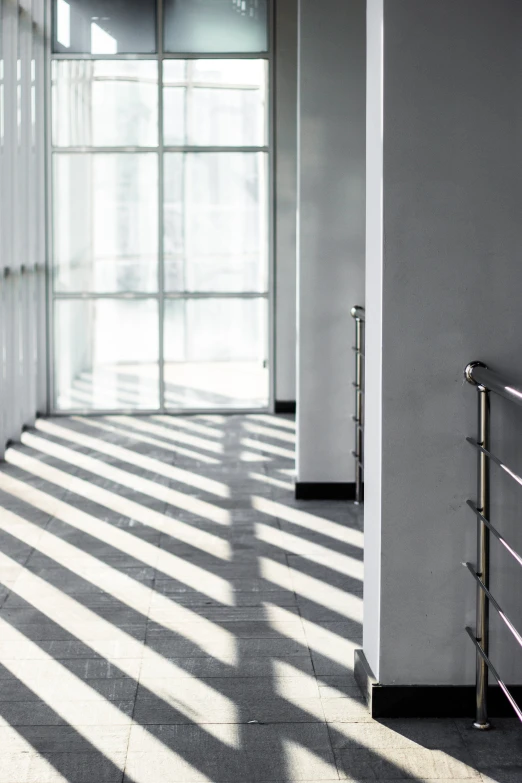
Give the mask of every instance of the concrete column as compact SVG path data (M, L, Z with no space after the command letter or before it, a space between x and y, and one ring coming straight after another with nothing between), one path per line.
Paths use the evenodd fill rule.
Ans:
M355 304L364 304L365 106L365 0L299 0L298 164L298 267L297 474L299 483L345 483L354 481L354 462L351 452L354 447L353 404L354 359L352 349L354 328L349 309Z
M274 74L275 88L274 126L275 136L275 184L276 190L275 217L275 403L293 403L296 398L296 220L297 186L297 24L298 0L279 0L275 5L275 70Z
M476 434L476 391L463 381L463 370L468 361L480 359L518 384L522 383L522 330L520 326L520 294L522 283L521 50L522 4L516 0L368 0L368 127L366 443L366 530L364 651L377 679L384 684L465 684L474 681L474 649L463 628L474 623L475 584L461 561L475 561L476 523L465 501L476 494L476 455L464 438ZM522 410L493 399L493 450L522 473L520 442ZM520 488L492 470L493 519L516 548L521 546ZM492 589L520 626L519 592L522 576L508 556L492 541ZM501 627L492 608L491 656L508 683L522 680L518 647Z

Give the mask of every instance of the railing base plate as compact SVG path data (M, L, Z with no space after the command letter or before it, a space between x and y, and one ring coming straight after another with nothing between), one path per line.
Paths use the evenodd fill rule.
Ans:
M483 723L479 722L473 722L473 728L477 730L486 731L491 729L492 728L491 723L487 722Z

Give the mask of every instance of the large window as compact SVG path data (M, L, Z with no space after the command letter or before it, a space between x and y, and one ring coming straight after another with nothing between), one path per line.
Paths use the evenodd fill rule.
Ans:
M269 395L269 110L268 0L165 0L161 8L151 0L122 3L116 0L54 0L52 83L52 154L53 364L54 408L63 411L246 409L267 407Z

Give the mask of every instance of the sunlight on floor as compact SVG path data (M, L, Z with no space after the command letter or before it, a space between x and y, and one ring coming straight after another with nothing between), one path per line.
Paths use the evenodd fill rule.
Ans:
M291 418L266 414L228 417L208 414L188 418L111 416L42 420L9 449L0 472L0 783L251 783L285 783L340 780L438 779L479 778L459 725L446 721L423 729L403 722L396 730L371 720L353 677L353 653L362 644L362 511L347 503L306 504L293 498L295 424Z
M35 428L40 431L77 444L113 457L127 463L131 464L190 486L196 487L215 495L226 498L230 497L230 490L228 486L222 483L205 477L193 472L180 469L174 466L166 464L162 461L137 453L131 449L121 447L108 442L73 431L65 427L57 425L42 419L38 419L35 424ZM88 420L88 425L106 430L108 425L92 420Z
M103 478L133 489L140 491L144 494L207 518L222 524L229 524L229 514L225 510L206 501L191 497L177 490L171 489L151 480L112 466L102 460L90 457L73 450L37 436L24 432L21 438L23 444L29 446L82 468Z
M147 526L185 542L203 551L207 551L222 559L229 559L230 553L228 543L217 535L201 530L174 518L168 517L154 509L143 505L116 493L99 487L91 482L81 479L59 470L14 449L8 449L5 456L6 462L19 466L28 472L45 479L78 495L138 521Z

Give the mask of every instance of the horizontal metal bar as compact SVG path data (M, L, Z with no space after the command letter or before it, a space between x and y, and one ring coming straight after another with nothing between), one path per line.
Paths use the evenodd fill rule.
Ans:
M269 147L266 145L245 145L241 146L231 145L209 145L205 146L199 145L165 145L163 148L165 152L192 153L249 153L253 154L262 153L269 154Z
M95 154L134 154L138 153L145 154L156 154L158 151L158 147L152 146L121 146L107 147L97 146L97 147L82 145L84 146L69 146L67 147L57 146L52 149L53 156L68 155Z
M268 50L261 52L241 52L237 53L233 52L221 53L195 53L191 52L185 53L177 53L163 52L160 59L190 59L215 59L219 60L224 59L242 59L246 60L259 59L271 60L271 54Z
M364 321L365 319L365 309L361 306L355 306L351 308L351 314L353 318L357 320Z
M140 54L136 53L106 54L77 53L65 52L51 52L51 59L59 61L68 60L74 61L81 60L86 60L90 61L95 60L150 60L157 61L159 56L157 52L146 53Z
M164 78L163 85L166 88L190 88L211 90L218 92L224 90L234 90L238 92L259 92L260 88L259 84L251 83L240 84L233 81L225 81L219 82L205 81L203 78L197 77L189 82L185 79L181 78L169 78ZM102 77L95 77L98 83L106 81L114 82L121 81L121 82L150 83L156 84L156 80L150 79L142 80L137 77L119 76L121 77L107 76Z
M103 155L112 154L155 154L159 152L159 147L121 146L101 147L87 146L53 147L53 155L66 155L99 154ZM269 146L215 146L176 145L178 146L164 146L163 151L169 153L189 154L204 153L236 153L255 154L260 153L269 154Z
M466 631L471 639L480 655L483 659L499 685L515 712L520 721L522 722L522 711L516 702L503 681L498 674L489 658L485 653L475 636L471 628L466 627Z
M151 293L135 292L115 292L111 293L81 292L63 292L53 291L53 298L57 300L80 300L113 299L134 299L138 300L149 299L157 299L159 295L155 292Z
M166 292L164 293L165 298L176 299L233 299L242 298L247 299L264 298L268 298L269 294L268 292L189 292Z
M518 388L500 375L494 372L481 362L471 362L465 369L465 377L467 381L475 385L481 386L513 402L518 405L522 405L522 388Z
M59 52L51 54L51 60L147 60L157 61L158 59L169 60L194 60L211 59L222 60L224 59L253 60L262 59L269 60L271 57L270 52L266 52L214 53L195 53L191 52L181 53L169 53L165 52L162 54L155 52L138 54L126 53L112 55L108 54L75 53Z
M522 558L507 542L499 532L483 514L478 509L473 501L469 500L468 499L467 504L481 521L483 522L490 531L521 566L522 566Z
M489 450L485 449L473 438L467 437L466 440L472 445L480 451L485 454L496 464L505 472L519 484L522 485L522 478L516 474L502 462L499 458L492 454Z
M105 292L101 293L95 292L59 292L55 291L52 296L57 300L66 300L70 299L77 300L116 299L134 299L138 300L149 299L158 299L159 295L157 292L148 293L144 292ZM165 292L164 297L171 299L266 299L270 295L266 292L176 292Z
M157 408L151 409L120 408L110 409L92 409L82 408L63 410L52 409L51 413L55 417L84 416L86 417L118 415L147 416L164 415L180 416L211 415L262 414L271 413L270 408L267 406L256 408L240 408L236 407L224 408L176 408L168 406L164 409Z
M487 597L489 601L497 611L502 620L510 631L520 646L522 647L522 637L500 606L489 590L480 578L479 574L477 574L474 568L470 563L463 563L468 569L476 581Z

